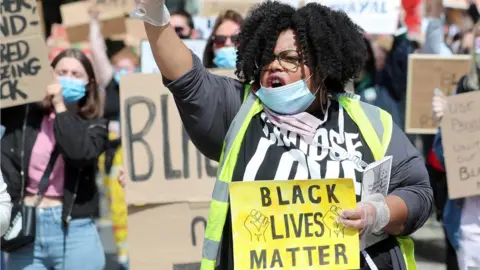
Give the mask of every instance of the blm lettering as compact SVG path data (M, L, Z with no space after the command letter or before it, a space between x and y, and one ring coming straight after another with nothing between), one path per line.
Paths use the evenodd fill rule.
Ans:
M26 37L33 34L39 29L39 22L37 17L35 4L31 4L24 0L3 0L0 5L1 13L0 30L5 41L0 44L0 63L1 93L0 97L2 101L7 100L14 101L23 100L27 100L29 97L27 93L28 89L20 86L20 82L28 77L35 77L42 68L42 62L37 56L33 55L31 44Z
M177 180L190 178L192 176L190 170L190 154L189 147L190 139L182 125L182 136L181 140L182 156L182 167L173 165L172 154L175 151L179 151L179 147L172 146L171 137L169 134L171 127L169 111L169 103L172 100L166 93L159 96L160 102L155 103L152 99L144 96L135 96L125 99L124 104L126 139L126 144L129 176L132 181L147 181L151 179L155 169L156 162L162 162L164 166L164 170L163 175L166 180ZM152 127L156 122L158 117L161 119L162 131L163 139L161 143L163 151L156 155L160 149L153 149L149 141L145 138L151 131ZM198 168L197 175L198 179L204 177L200 166L204 165L208 177L214 177L216 173L216 166L212 165L208 159L203 157L198 151L196 152ZM139 173L135 165L140 161L135 160L134 149L134 144L139 144L146 154L146 160L141 160L147 164L147 171L143 173ZM132 113L136 107L146 107L148 116L144 119L137 118ZM133 121L141 121L144 123L140 130L134 131L132 125ZM160 114L156 113L160 110ZM201 163L204 159L204 164Z

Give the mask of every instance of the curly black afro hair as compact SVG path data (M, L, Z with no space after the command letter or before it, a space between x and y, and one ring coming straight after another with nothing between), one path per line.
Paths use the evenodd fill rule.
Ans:
M268 1L253 7L249 13L240 32L238 47L238 56L236 66L236 75L245 82L259 81L260 68L270 63L275 59L273 53L279 34L284 31L290 29L294 30L303 56L303 61L310 69L316 82L324 81L328 92L343 92L345 84L359 73L364 66L367 55L367 50L363 38L364 31L358 26L342 11L336 11L317 3L311 3L297 10L290 6L279 2Z

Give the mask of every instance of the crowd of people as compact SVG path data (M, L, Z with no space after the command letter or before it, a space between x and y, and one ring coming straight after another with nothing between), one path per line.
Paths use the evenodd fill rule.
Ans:
M223 189L225 183L237 181L339 178L351 178L361 184L364 166L392 155L392 172L387 196L379 193L362 198L360 189L356 188L357 208L342 211L339 222L359 230L361 237L382 231L390 236L361 252L361 269L415 269L412 234L424 225L434 210L445 231L447 250L445 262L448 270L467 270L469 266L480 266L480 196L450 201L446 190L446 175L441 133L422 136L423 148L420 152L412 143L416 137L404 132L405 122L408 58L413 53L435 54L441 56L468 54L472 56L470 71L459 80L455 95L479 90L480 60L480 15L474 2L464 11L445 9L441 0L436 0L425 15L424 38L413 40L400 20L398 32L392 35L368 35L344 13L313 2L297 9L287 4L270 1L254 6L246 17L233 10L226 10L217 16L202 57L191 52L182 41L200 38L192 17L186 10L171 11L159 0L140 0L130 16L143 21L154 58L166 86L171 91L187 133L203 155L219 163L219 170L213 193L202 256L202 269L234 269L232 230L228 189ZM96 270L105 268L105 256L95 222L99 215L100 191L96 180L100 174L104 185L124 186L120 124L120 77L139 72L140 57L126 42L113 42L102 35L100 17L102 10L95 4L90 9L89 42L92 53L91 59L79 49L65 49L50 62L56 78L45 90L44 101L1 109L1 122L0 229L5 269L86 269ZM439 126L448 103L445 95L439 93L432 99L432 117ZM118 237L117 247L122 267L128 268L128 256L123 237ZM234 69L237 79L211 74L209 68ZM347 152L347 138L353 136L358 145L354 153ZM20 215L20 234L11 229L18 221ZM47 36L54 19L46 18ZM337 167L332 166L334 160L343 162ZM353 93L345 89L353 83ZM331 155L322 155L326 149ZM218 203L227 207L214 207Z

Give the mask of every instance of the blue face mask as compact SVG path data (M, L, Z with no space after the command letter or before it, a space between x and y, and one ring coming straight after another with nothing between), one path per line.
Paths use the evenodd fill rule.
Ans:
M232 69L236 67L237 54L236 49L235 47L230 46L228 47L224 47L220 49L215 52L215 57L213 61L218 68Z
M120 82L120 77L122 76L131 73L126 69L121 69L116 72L115 71L114 78L115 81L118 85Z
M57 79L62 87L62 93L65 104L73 104L77 102L81 99L86 95L86 88L87 82L82 80L62 76Z
M315 99L315 94L312 94L307 85L306 80L301 80L279 87L274 88L260 87L256 94L263 104L273 111L285 115L291 115L303 112L310 106Z

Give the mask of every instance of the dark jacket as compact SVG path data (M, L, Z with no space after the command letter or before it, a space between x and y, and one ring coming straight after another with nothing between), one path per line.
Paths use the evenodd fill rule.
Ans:
M62 220L67 224L70 218L93 217L98 216L99 198L96 182L97 159L106 147L108 131L106 119L86 120L71 112L67 111L56 115L54 122L54 135L61 154L65 162L65 177ZM30 104L1 110L1 124L6 127L5 133L1 141L1 169L11 197L13 202L19 202L22 198L22 192L28 184L29 179L28 170L32 150L41 126L42 120L46 113L38 104Z

